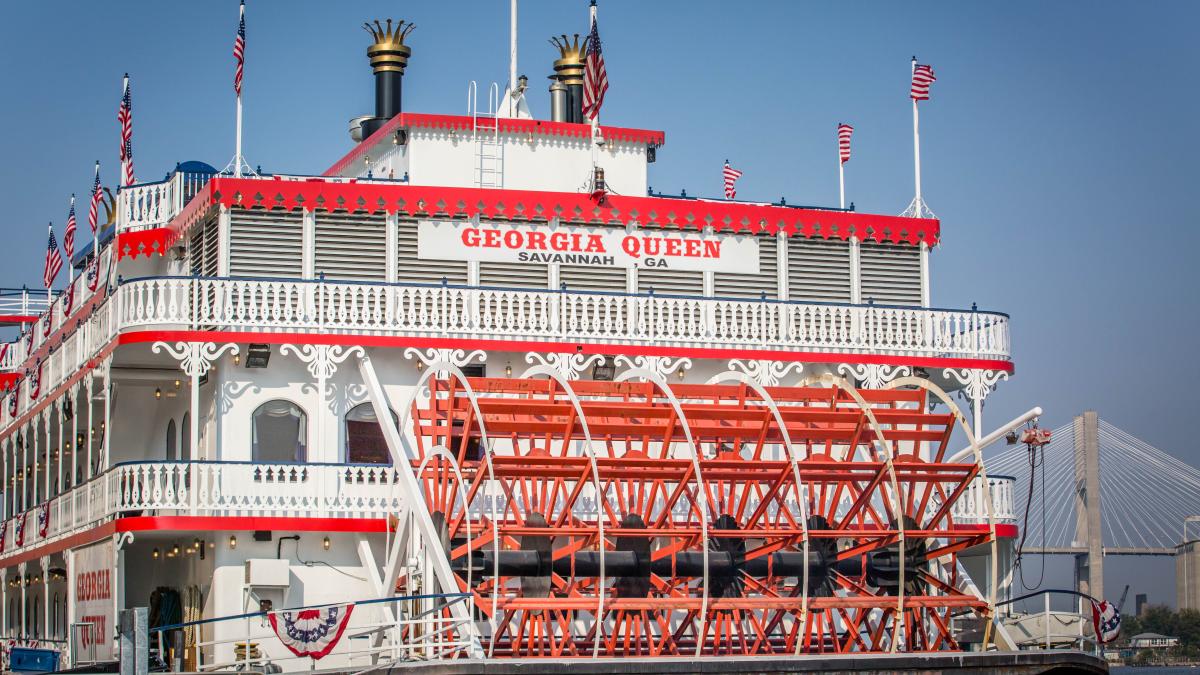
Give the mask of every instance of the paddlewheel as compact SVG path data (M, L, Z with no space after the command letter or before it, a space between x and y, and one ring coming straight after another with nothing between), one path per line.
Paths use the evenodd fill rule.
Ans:
M429 397L411 410L417 453L414 467L462 591L472 593L487 652L496 657L685 656L958 650L950 619L988 619L991 605L959 576L958 553L994 541L994 529L986 524L954 522L951 508L982 469L978 464L943 461L957 421L953 413L928 413L928 391L912 385L890 390L853 390L830 379L807 387L758 387L745 382L702 384L469 378L469 387L454 377L429 380Z

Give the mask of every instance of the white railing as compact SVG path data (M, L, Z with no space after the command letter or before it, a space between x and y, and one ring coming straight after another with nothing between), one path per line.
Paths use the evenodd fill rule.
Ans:
M49 501L48 520L45 536L40 533L39 518L46 504L36 505L0 524L4 532L3 557L92 528L121 514L157 515L259 516L381 518L400 509L400 499L395 470L389 465L325 464L266 464L243 462L159 462L125 462ZM18 548L16 537L17 520L25 518L24 540Z
M177 171L168 178L160 182L138 184L121 188L117 196L117 230L123 232L164 226L177 214L211 177L210 174Z
M423 285L336 283L320 281L182 277L152 277L123 282L84 319L74 316L93 298L82 277L75 280L75 296L69 312L62 296L32 327L32 333L9 345L0 367L24 373L16 413L23 414L80 369L121 331L153 329L215 329L233 331L312 331L378 335L601 342L751 349L769 349L1007 360L1009 356L1008 317L998 313L868 305L846 305L619 294ZM38 361L28 358L49 340L58 347L42 358L40 386L34 387ZM101 269L106 269L110 248L102 252ZM55 334L69 320L71 332Z
M128 281L119 288L119 324L122 329L170 326L230 330L317 330L375 334L612 341L715 347L740 347L901 354L920 356L1004 359L1009 357L1008 317L999 313L869 305L845 305L647 295L629 295L448 286L342 283L320 281L158 277Z
M987 503L981 477L976 477L968 486L951 508L951 515L957 523L987 524L988 520ZM1014 493L1015 478L1008 476L988 476L988 484L991 501L992 513L997 523L1011 524L1016 522L1016 513L1014 501Z

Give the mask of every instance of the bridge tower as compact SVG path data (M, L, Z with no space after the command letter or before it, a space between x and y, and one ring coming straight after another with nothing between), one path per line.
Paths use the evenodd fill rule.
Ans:
M1074 451L1076 523L1074 541L1075 547L1082 547L1085 551L1075 554L1075 578L1078 591L1103 599L1103 536L1101 526L1101 495L1099 471L1099 445L1098 416L1095 411L1086 411L1074 419Z

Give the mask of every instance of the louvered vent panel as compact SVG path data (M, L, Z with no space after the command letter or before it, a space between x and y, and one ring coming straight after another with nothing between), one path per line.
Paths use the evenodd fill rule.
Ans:
M219 251L218 222L214 219L194 227L188 240L189 264L190 271L193 275L213 277L217 275L219 270L218 261Z
M757 238L759 245L759 274L726 274L718 273L714 275L714 283L715 297L762 299L764 291L767 299L779 299L778 278L778 241L775 235L764 235Z
M424 260L418 258L418 232L417 223L413 221L399 221L397 229L397 280L402 283L441 284L444 277L449 285L466 285L468 281L468 263L464 261L436 260Z
M588 291L606 293L625 293L627 288L627 269L602 266L590 266L560 265L559 272L560 283L565 284L568 291Z
M921 305L921 276L919 247L911 246L884 244L864 243L860 250L860 267L862 295L863 301L872 300L881 304Z
M544 290L548 288L548 269L546 265L523 263L493 263L481 262L480 267L480 286L489 287L533 289Z
M664 295L677 295L697 297L703 296L703 272L698 272L661 269L639 268L637 275L638 292L644 294L653 289L654 293Z
M850 251L848 241L808 239L799 236L791 236L787 241L788 277L788 297L792 301L851 302Z
M233 210L230 227L230 276L298 278L302 276L302 250L303 228L301 216L294 212L272 212L261 209L242 210Z
M320 212L316 214L314 271L318 276L323 273L328 280L384 281L386 277L386 233L385 216L381 214L375 215Z

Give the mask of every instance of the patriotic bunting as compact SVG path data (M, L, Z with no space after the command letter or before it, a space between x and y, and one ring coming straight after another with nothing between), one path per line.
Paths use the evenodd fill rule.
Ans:
M288 610L270 613L268 617L271 626L282 643L294 654L299 657L308 656L315 660L322 658L332 651L346 629L354 605L335 605L316 609Z

